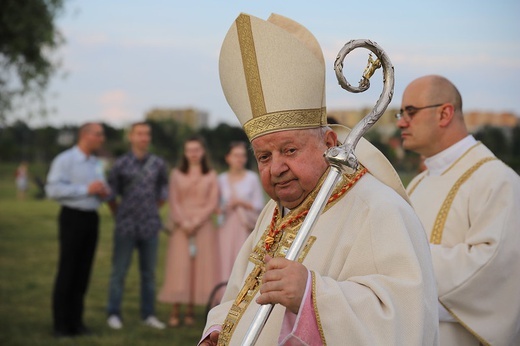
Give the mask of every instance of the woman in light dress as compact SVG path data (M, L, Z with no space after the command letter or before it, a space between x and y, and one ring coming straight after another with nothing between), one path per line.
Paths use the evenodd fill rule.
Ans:
M213 287L218 283L219 277L217 235L213 217L218 206L218 189L217 174L210 166L203 138L198 136L189 138L184 144L184 151L181 163L178 168L172 170L169 183L169 215L172 234L169 238L166 258L164 283L158 297L159 301L173 304L172 310L168 323L172 328L180 325L180 305L185 303L186 307L183 325L190 326L194 325L194 305L205 305Z
M227 164L229 168L226 172L220 174L218 178L220 191L220 214L219 219L220 223L219 234L220 259L221 267L221 282L227 281L231 273L232 267L238 252L255 225L258 216L264 206L264 193L257 173L250 170L246 169L247 157L247 150L245 142L232 142L229 150L225 158Z

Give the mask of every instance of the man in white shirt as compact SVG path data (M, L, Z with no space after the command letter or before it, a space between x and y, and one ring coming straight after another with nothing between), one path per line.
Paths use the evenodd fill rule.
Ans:
M407 189L413 205L423 224L429 238L439 297L440 340L442 345L520 345L520 337L520 236L520 177L510 168L501 161L484 145L468 134L463 117L461 95L455 86L445 78L434 74L413 80L404 91L400 113L396 115L397 125L400 129L404 148L422 154L426 169L411 181Z
M77 145L59 154L53 161L47 178L46 191L48 197L57 201L61 206L58 219L59 235L59 257L56 276L52 298L52 304L54 336L58 338L79 336L92 333L85 325L83 320L84 302L87 291L99 233L99 217L97 210L109 193L109 188L105 181L102 163L95 155L105 141L103 126L98 123L86 123L79 128Z

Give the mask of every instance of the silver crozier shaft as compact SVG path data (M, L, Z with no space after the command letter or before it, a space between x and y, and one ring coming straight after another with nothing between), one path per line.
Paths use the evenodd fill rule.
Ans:
M340 170L332 165L330 170L305 219L285 257L287 260L297 260L309 237L312 229L317 221L319 216L322 212L341 174ZM265 325L274 306L274 304L261 305L255 316L246 333L241 345L246 346L254 346L262 330Z
M371 112L367 115L354 127L345 140L344 144L338 147L329 148L324 156L330 164L331 168L321 188L291 246L287 253L285 259L296 260L307 241L315 224L322 212L343 170L352 175L358 167L358 161L354 151L358 142L370 127L382 116L393 96L394 82L394 70L390 60L384 51L376 43L369 40L351 40L341 49L335 62L335 72L341 87L351 92L357 93L366 91L370 85L369 79L379 67L383 66L383 91ZM369 62L358 87L351 86L343 75L343 61L346 55L356 48L366 48L372 51L378 59L374 61L369 55ZM273 304L260 306L246 333L241 345L246 346L254 346L274 306Z

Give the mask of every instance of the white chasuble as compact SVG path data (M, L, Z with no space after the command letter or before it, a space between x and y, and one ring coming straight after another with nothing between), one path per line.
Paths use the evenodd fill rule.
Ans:
M401 197L370 174L365 174L359 181L320 216L314 228L302 263L312 272L312 298L322 342L327 345L438 345L438 322L436 289L428 243L420 222L410 205ZM277 206L272 199L264 209L254 230L242 248L235 263L222 303L210 311L204 333L213 325L223 325L230 309L237 298L247 293L243 291L244 283L250 279L250 273L255 270L255 249L262 241ZM285 310L284 306L276 305L259 337L257 345L277 345ZM239 345L260 306L252 298L230 336L228 345ZM289 218L299 210L293 210L282 219Z
M429 176L426 170L409 183L408 190L412 203L425 228L430 243L440 302L453 316L457 322L440 322L441 345L520 345L520 177L502 162L496 159L491 151L479 142L467 151L445 171L439 176Z

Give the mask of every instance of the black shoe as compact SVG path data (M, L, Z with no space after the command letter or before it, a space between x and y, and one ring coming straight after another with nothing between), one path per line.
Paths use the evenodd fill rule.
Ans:
M54 337L59 339L66 338L71 338L75 336L77 334L66 331L54 330L53 335Z
M90 336L94 334L89 328L83 325L77 328L76 329L74 334L77 336Z

